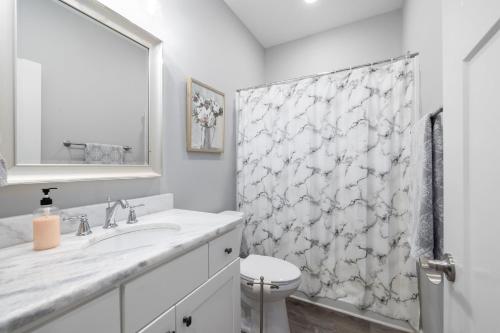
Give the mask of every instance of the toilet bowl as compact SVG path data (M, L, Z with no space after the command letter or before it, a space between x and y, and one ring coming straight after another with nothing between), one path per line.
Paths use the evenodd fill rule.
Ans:
M278 286L272 289L269 285L264 287L264 333L289 333L289 327L285 301L286 297L292 294L300 285L301 272L296 266L283 260L271 257L258 255L250 255L241 261L241 270L240 277L242 301L242 332L249 333L258 333L260 326L260 276L264 277L264 282ZM248 282L254 282L253 286L248 285Z

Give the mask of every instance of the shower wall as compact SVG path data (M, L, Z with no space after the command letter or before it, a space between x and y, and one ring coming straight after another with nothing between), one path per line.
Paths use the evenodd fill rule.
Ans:
M435 111L443 106L443 90L442 83L443 79L442 56L442 0L406 0L403 10L403 44L404 50L420 51L420 86L421 110L422 114ZM443 329L443 285L433 285L422 272L420 277L422 306L422 328L425 333L441 333ZM453 112L453 110L446 110L446 112Z
M443 106L443 99L442 74L443 70L442 61L442 37L441 0L406 0L403 10L403 50L409 50L420 53L421 91L421 105L424 113L436 111ZM421 23L425 20L425 24Z
M323 72L327 72L337 69L389 58L402 54L402 14L401 9L329 30L307 37L265 49L265 82L270 82Z

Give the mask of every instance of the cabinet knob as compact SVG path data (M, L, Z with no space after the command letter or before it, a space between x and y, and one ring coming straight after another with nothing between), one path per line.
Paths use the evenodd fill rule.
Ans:
M232 248L227 248L223 251L227 254L231 254L232 252Z
M184 316L183 318L183 322L188 328L191 325L192 321L192 317L190 316Z

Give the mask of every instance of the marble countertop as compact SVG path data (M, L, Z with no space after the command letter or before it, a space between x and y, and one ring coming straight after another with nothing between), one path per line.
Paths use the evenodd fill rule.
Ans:
M159 264L167 262L238 226L241 221L239 216L206 213L174 209L140 217L140 225L172 223L178 224L181 229L176 231L161 244L131 248L126 250L102 252L90 250L91 238L118 231L94 227L92 236L78 237L71 234L62 236L61 244L58 248L37 252L32 250L32 243L27 243L0 249L0 332L11 332L48 315L59 313L101 294L119 285L123 282ZM120 221L121 230L127 228L125 221Z

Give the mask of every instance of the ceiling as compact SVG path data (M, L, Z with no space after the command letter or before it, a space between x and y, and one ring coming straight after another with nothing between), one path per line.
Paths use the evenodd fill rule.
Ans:
M312 4L308 4L303 0L224 0L227 4L265 48L297 39L353 22L392 11L402 7L404 0L318 0Z

